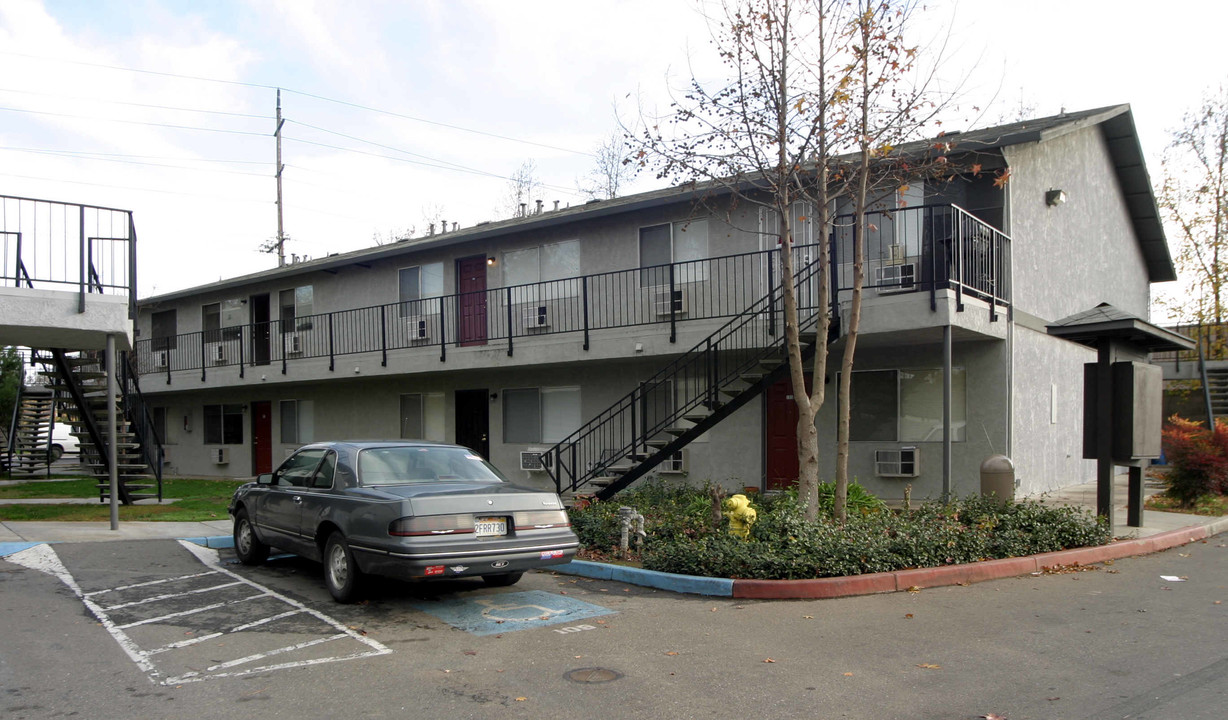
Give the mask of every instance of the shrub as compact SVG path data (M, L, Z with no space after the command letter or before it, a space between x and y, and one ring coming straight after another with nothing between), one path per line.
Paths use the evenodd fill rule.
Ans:
M585 547L605 550L618 543L617 507L624 504L636 507L645 515L648 534L643 557L644 568L681 574L736 578L797 579L858 574L963 563L1107 543L1111 539L1106 526L1088 512L1079 509L1046 507L1035 501L1008 501L972 496L947 503L927 503L909 513L893 513L869 493L855 506L850 499L849 520L842 526L832 522L826 512L818 522L806 522L794 491L751 500L759 515L748 542L709 527L710 500L705 489L649 485L573 512L571 520Z
M1174 414L1169 419L1163 430L1163 444L1166 457L1170 465L1167 494L1185 507L1192 507L1199 497L1211 493L1223 495L1228 493L1228 426L1217 419L1213 429L1205 428L1202 423L1186 420Z

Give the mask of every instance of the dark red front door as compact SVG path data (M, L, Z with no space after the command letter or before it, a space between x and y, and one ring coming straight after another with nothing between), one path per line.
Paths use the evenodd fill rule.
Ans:
M797 437L798 410L795 403L790 379L786 377L768 388L766 395L766 469L765 490L783 490L794 486L797 482L799 471Z
M271 402L267 401L252 402L253 425L252 430L253 464L254 474L268 473L272 471L272 443Z
M486 343L487 335L486 309L487 305L486 288L486 274L487 262L486 255L460 259L456 261L458 291L459 295L458 340L461 345L482 345Z

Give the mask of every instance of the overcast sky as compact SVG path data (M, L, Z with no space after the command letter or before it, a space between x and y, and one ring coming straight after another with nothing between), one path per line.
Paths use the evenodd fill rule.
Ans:
M620 2L431 2L283 0L0 0L0 193L132 209L140 241L139 290L144 297L273 267L277 261L256 248L276 233L273 126L276 87L283 87L285 220L290 252L314 257L371 246L376 235L426 230L424 218L437 213L464 226L502 217L509 176L527 159L535 162L547 205L584 202L576 184L592 167L594 147L636 111L637 98L649 107L667 102L667 90L714 69L707 23L694 0L627 0ZM1228 3L1051 0L930 0L917 42L949 37L943 74L964 83L963 106L985 108L982 124L1018 117L1021 106L1038 115L1130 102L1155 182L1168 133L1206 89L1224 83L1228 69L1222 55ZM642 176L631 190L654 189L660 182Z

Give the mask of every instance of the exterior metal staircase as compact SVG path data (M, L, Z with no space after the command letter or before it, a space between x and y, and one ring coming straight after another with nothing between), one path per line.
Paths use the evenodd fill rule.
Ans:
M5 465L10 475L14 473L31 474L48 470L52 460L50 446L54 420L55 394L49 387L19 387L6 444Z
M685 446L726 418L788 373L783 326L779 319L784 288L778 285L735 317L542 455L545 468L564 498L578 494L592 494L604 501L675 456ZM799 312L799 333L805 361L813 357L817 343L818 299L814 290L820 270L817 259L795 271ZM839 338L838 318L833 317L825 343Z
M1219 418L1228 417L1228 368L1222 367L1204 367L1204 381L1209 399L1209 407L1212 418Z
M106 502L110 497L110 489L107 447L112 445L116 451L119 499L125 504L147 499L162 499L162 448L130 365L129 357L124 355L117 374L116 431L114 439L108 437L107 418L107 382L102 360L87 353L69 354L62 349L50 350L50 356L40 354L35 357L46 369L42 373L51 388L66 399L64 411L79 441L81 466L98 480L100 500Z

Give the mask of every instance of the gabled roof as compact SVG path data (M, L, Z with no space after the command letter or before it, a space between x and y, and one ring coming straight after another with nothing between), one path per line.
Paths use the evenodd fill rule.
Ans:
M966 132L949 132L939 137L907 144L899 148L902 153L929 148L937 141L950 141L955 153L992 151L1013 145L1050 140L1098 124L1106 140L1121 189L1152 283L1177 279L1128 103L1124 104L1012 123ZM594 201L569 208L500 221L480 223L472 227L422 238L332 255L143 299L145 304L178 299L208 291L213 292L279 278L287 278L319 271L334 272L341 267L364 264L423 249L445 247L507 234L535 230L693 200L713 189L688 184L608 200Z
M1102 303L1094 308L1069 316L1047 326L1048 334L1094 347L1102 339L1115 339L1126 340L1146 349L1151 352L1171 350L1191 349L1195 347L1194 341L1182 335L1157 326L1107 303Z

